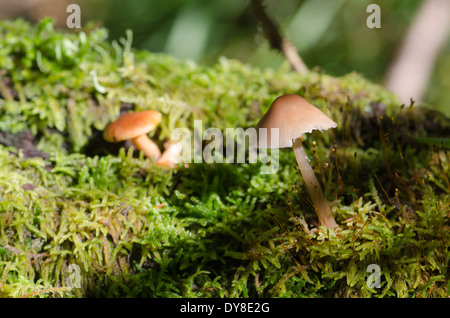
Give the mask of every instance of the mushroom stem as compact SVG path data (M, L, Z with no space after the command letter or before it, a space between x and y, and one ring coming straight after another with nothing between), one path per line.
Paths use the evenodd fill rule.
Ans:
M156 160L161 156L161 152L159 148L146 134L142 135L132 139L133 144L134 144L137 149L143 151L144 155L154 160Z
M169 141L165 143L165 149L161 156L157 161L157 164L166 168L175 168L178 163L179 163L180 155L183 149L182 143L177 141Z
M330 207L328 202L324 196L320 185L318 180L315 175L314 172L309 164L308 159L303 147L301 138L297 138L294 142L293 147L294 153L301 173L305 182L308 192L311 197L317 214L318 214L319 220L320 225L324 225L328 228L334 228L338 226L331 212Z

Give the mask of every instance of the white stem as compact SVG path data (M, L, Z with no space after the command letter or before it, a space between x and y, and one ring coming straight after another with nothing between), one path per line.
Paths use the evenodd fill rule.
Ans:
M137 149L143 151L144 155L155 160L156 160L161 156L161 152L158 146L146 135L142 135L140 136L132 139L133 144L134 144Z
M302 175L308 191L309 195L310 195L317 214L318 214L319 220L320 225L324 225L328 228L334 228L338 226L331 212L329 204L323 194L320 184L308 162L308 158L303 148L301 138L297 138L294 142L293 147L294 152L300 171Z
M165 149L161 156L157 161L157 164L166 168L175 168L176 166L180 161L180 156L183 150L183 145L181 142L175 141L170 141L165 143Z

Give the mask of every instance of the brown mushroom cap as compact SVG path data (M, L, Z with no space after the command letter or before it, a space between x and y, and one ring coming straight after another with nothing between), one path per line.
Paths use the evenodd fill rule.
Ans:
M142 135L144 135L151 131L161 122L162 116L159 112L152 110L148 110L144 111L133 112L127 113L121 116L114 122L108 125L103 134L104 139L109 142L119 142L125 140L132 139Z
M258 133L260 128L267 128L267 144L266 148L284 148L293 146L293 141L305 133L310 133L314 130L319 130L321 131L336 127L337 125L334 121L327 117L324 113L301 97L294 94L286 94L275 99L267 112L260 121L257 126ZM271 128L279 128L279 140L278 144L271 144Z

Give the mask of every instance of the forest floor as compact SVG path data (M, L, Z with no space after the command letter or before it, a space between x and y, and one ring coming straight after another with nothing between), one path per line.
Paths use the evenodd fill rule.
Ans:
M420 105L400 105L396 96L355 73L336 78L316 70L299 74L291 71L287 65L277 70L253 68L238 61L222 58L212 67L132 48L132 34L128 33L121 41L108 41L107 30L88 27L82 32L68 33L55 30L50 19L33 26L22 20L0 21L0 295L7 297L438 297L448 297L449 279L450 154L449 150L450 120L443 114ZM335 121L337 128L305 135L304 145L312 166L324 189L339 227L331 230L318 226L317 219L291 149L280 149L279 170L273 174L261 174L262 163L193 163L172 169L161 168L125 143L111 144L102 139L102 132L109 123L125 112L152 109L163 113L161 124L149 135L162 148L174 129L182 127L194 130L194 120L201 120L203 129L214 127L220 130L254 127L276 97L288 93L301 95Z

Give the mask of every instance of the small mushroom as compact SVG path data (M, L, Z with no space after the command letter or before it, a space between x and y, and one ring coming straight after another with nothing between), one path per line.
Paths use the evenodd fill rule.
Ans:
M282 148L293 147L294 153L301 173L303 177L308 191L319 218L319 224L329 228L334 228L338 226L331 212L328 201L325 198L320 185L311 167L308 162L309 160L303 148L301 136L305 133L310 133L314 130L319 130L321 131L336 127L338 125L318 109L299 96L294 94L289 94L278 97L272 104L267 112L259 122L256 128L267 128L267 143L263 144L259 141L258 148ZM271 128L279 128L279 139L277 144L271 144Z
M157 161L157 165L167 168L175 168L175 166L179 163L180 159L180 155L183 149L183 146L181 142L172 140L168 140L164 145L165 149L161 156Z
M144 155L156 161L161 155L159 147L146 135L151 131L160 123L162 116L159 112L152 110L145 110L147 111L130 112L119 117L118 119L107 126L103 133L104 139L109 142L118 142L131 139L132 142L137 149L143 151Z

